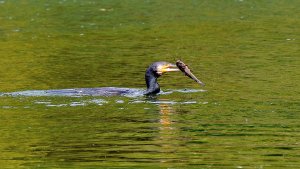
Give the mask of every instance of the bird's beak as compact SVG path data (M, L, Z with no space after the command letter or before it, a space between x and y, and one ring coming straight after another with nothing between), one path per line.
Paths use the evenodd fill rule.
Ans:
M158 67L158 73L161 74L168 72L179 71L180 71L175 64L168 63L163 65L162 65Z

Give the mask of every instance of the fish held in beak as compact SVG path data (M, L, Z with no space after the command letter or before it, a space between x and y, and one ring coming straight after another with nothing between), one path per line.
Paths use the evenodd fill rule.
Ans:
M202 82L194 75L193 74L186 64L180 60L177 60L176 63L176 65L184 74L198 83L203 86L204 86L206 85Z

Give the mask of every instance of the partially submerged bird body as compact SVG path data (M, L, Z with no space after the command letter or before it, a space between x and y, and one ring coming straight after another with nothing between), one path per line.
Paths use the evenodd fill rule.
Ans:
M16 96L14 95L29 96L115 96L119 95L128 96L153 95L154 95L160 92L160 87L157 81L157 79L165 73L168 72L178 71L182 71L191 78L199 83L199 80L191 73L187 67L173 64L168 62L161 61L159 62L155 62L150 65L147 69L145 73L145 79L147 88L146 91L140 89L126 88L109 87L93 88L83 88L69 89L47 90L33 90L17 92L7 93L1 95L11 95ZM186 64L181 61L184 65Z
M32 90L16 92L1 94L3 95L22 96L130 96L138 96L143 95L144 90L140 89L129 88L109 87L102 87L98 88L83 88L65 89L45 90Z

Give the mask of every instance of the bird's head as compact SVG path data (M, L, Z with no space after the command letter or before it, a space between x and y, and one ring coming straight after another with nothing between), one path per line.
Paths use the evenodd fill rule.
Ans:
M147 71L148 71L155 75L154 76L158 78L159 77L165 73L167 72L180 71L175 64L173 64L168 62L164 62L160 61L162 62L156 62L151 65L150 66Z

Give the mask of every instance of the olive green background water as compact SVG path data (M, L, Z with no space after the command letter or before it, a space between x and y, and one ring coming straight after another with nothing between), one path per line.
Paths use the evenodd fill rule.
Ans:
M25 97L0 96L0 168L298 168L300 164L300 66L300 15L299 10L300 0L269 0L261 1L239 0L173 0L163 1L141 0L88 1L82 0L41 1L35 0L0 0L0 92L11 92L27 90L114 86L119 87L144 88L144 70L154 61L164 61L175 62L179 57L192 68L194 74L207 85L203 88L178 72L165 75L158 80L163 90L174 92L151 98L143 97ZM203 89L203 92L175 92L186 89Z

